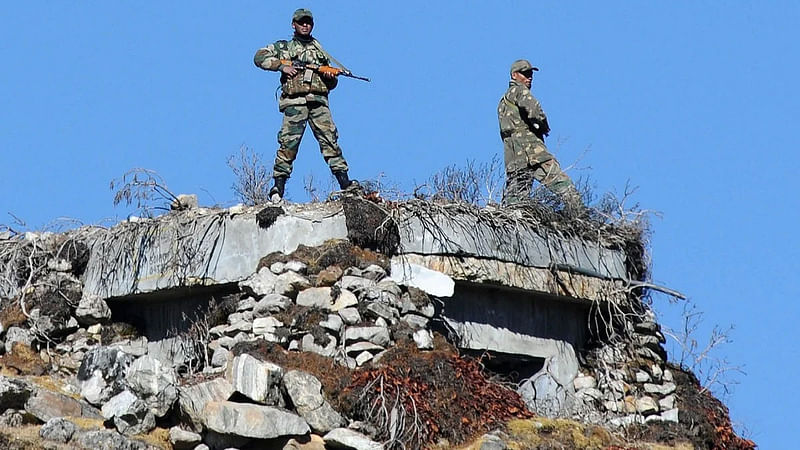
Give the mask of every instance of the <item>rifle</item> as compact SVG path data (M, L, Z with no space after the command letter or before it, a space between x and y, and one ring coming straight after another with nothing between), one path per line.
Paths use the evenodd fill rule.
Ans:
M321 74L327 74L333 76L338 76L340 75L368 82L370 82L369 78L358 76L348 70L329 66L321 66L316 64L303 62L295 60L282 60L279 62L283 65L291 66L298 70L302 70L309 69L317 72Z

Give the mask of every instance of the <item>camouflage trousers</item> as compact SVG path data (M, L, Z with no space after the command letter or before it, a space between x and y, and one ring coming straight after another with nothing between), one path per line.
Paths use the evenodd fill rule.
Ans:
M329 107L324 104L316 102L309 102L305 104L287 106L283 111L284 117L278 136L279 147L275 161L273 171L273 177L290 177L293 167L293 163L296 159L300 143L306 128L306 123L310 124L312 131L319 144L320 150L332 172L348 171L347 163L338 144L338 131L332 119Z
M557 195L570 207L582 207L583 203L579 193L570 179L562 170L557 160L547 150L542 140L531 133L510 135L504 139L504 157L506 169L506 187L503 197L504 204L509 205L529 200L531 194L533 181L537 180Z

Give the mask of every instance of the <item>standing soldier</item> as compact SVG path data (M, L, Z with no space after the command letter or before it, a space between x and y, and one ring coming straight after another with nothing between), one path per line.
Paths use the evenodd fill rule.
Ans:
M504 145L504 158L506 170L506 188L503 201L507 206L529 200L534 178L560 196L569 208L585 209L580 195L567 175L563 172L554 156L547 151L543 140L550 130L547 119L539 103L532 95L530 89L534 71L539 71L526 60L517 60L511 66L509 88L500 101L498 107L498 113L500 132Z
M274 184L269 193L271 199L276 202L283 197L286 180L290 177L301 140L308 122L319 144L321 153L343 190L358 183L349 179L347 163L338 144L338 132L332 119L328 103L328 94L338 83L336 71L330 72L294 67L292 63L296 62L319 66L328 66L332 58L311 34L314 24L312 13L307 9L297 9L292 16L293 37L290 41L280 40L257 51L254 58L255 65L265 70L281 72L281 84L282 92L279 102L279 110L285 115L278 136L278 148L273 170Z

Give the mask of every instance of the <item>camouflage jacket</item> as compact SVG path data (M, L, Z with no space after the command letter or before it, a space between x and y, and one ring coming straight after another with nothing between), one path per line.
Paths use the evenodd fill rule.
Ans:
M532 133L543 140L550 130L546 117L539 103L532 95L530 90L522 83L511 79L508 89L500 101L498 107L498 115L501 137L505 139L513 134L524 133Z
M260 49L256 53L254 57L255 65L265 70L279 71L281 66L280 60L298 61L320 65L329 65L329 59L315 39L305 42L294 38L288 41L281 40ZM327 96L330 90L336 87L337 78L323 79L318 72L308 70L300 70L293 78L281 72L281 80L282 94L280 104L281 111L288 105L304 104L308 101L320 102L327 105Z

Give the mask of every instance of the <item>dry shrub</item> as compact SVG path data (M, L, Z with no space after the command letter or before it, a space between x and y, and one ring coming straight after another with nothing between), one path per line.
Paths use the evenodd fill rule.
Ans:
M511 419L532 417L519 395L511 389L490 380L477 360L459 356L452 347L442 345L443 339L437 339L440 345L433 352L421 352L412 344L400 344L387 352L376 367L360 369L353 374L353 381L348 390L354 404L353 417L369 422L377 428L377 439L386 442L387 448L422 448L443 438L454 444L460 444L477 435L495 429Z

